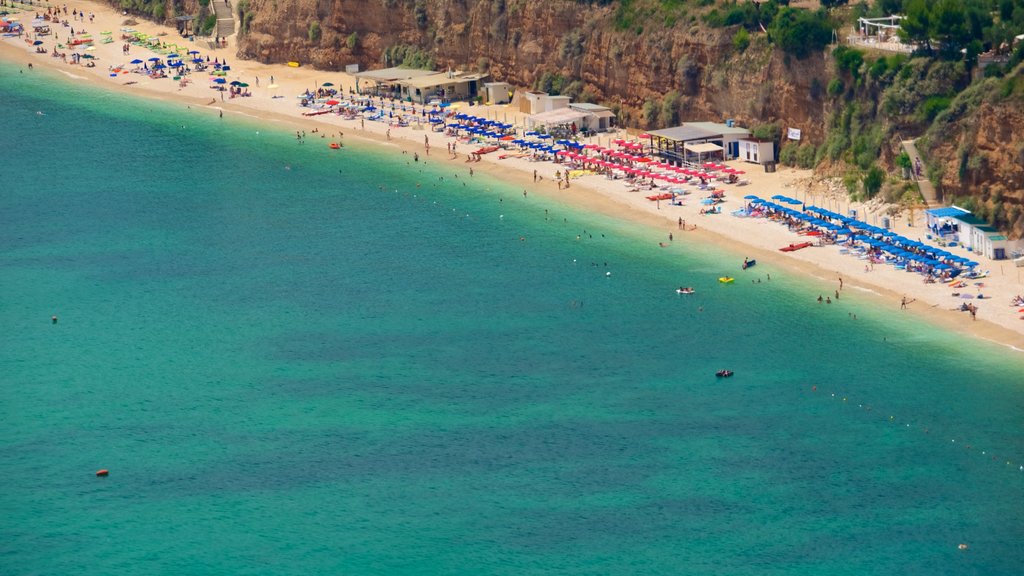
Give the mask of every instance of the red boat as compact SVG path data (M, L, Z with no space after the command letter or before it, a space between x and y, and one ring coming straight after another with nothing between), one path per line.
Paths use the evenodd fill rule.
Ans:
M802 249L808 247L812 246L812 242L805 242L796 244L791 244L786 247L780 248L780 251L786 252L790 252Z

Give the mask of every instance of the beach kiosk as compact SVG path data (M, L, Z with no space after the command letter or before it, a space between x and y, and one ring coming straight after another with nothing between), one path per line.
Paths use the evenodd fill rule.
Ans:
M775 161L775 149L774 142L770 140L763 140L752 138L741 138L739 141L739 150L738 159L748 162L764 165Z
M493 104L505 104L511 102L511 85L505 82L489 82L484 84L484 99L486 103Z

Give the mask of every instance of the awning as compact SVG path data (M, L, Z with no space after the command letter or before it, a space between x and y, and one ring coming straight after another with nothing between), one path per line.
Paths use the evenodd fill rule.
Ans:
M720 146L712 143L701 143L699 144L685 144L684 149L691 152L699 154L722 151L724 149Z
M529 116L530 122L535 125L549 125L547 126L572 124L574 122L578 122L590 114L573 110L570 108L562 108Z

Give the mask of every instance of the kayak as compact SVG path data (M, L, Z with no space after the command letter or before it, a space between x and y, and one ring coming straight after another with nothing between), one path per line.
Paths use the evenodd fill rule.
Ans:
M677 294L693 294L696 290L692 288L680 288L676 290Z
M734 278L730 277L720 277L718 282L725 284L733 283L734 282Z
M797 244L791 244L786 247L780 248L780 251L786 252L790 252L802 249L813 245L810 241Z

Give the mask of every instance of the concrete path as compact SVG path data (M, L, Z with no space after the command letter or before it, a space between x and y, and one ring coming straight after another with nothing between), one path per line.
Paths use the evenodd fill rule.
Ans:
M233 12L227 1L223 0L213 0L212 5L217 18L217 25L215 31L215 35L222 38L226 38L233 35L235 31L235 24L233 16Z
M942 205L932 184L927 178L927 170L916 147L914 140L906 140L901 142L904 149L910 157L914 179L917 183L925 204L931 207L938 207Z

